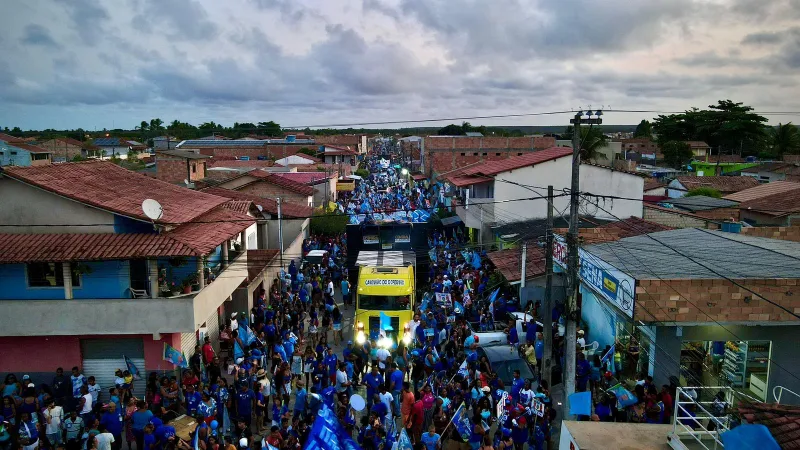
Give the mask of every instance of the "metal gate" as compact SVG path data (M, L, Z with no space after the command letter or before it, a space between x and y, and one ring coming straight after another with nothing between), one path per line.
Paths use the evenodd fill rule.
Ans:
M146 374L144 356L144 346L141 338L126 338L122 339L81 339L82 369L83 373L87 378L94 375L96 383L101 387L98 402L106 402L110 399L109 389L114 386L115 372L118 369L125 371L127 367L123 356L129 357L139 371L143 379L134 382L134 396L144 399L146 387Z
M196 333L195 332L191 333L181 333L181 350L187 359L187 361L194 355L195 351L195 347L197 344L197 340Z
M207 320L205 326L206 324L206 335L210 337L210 340L215 352L219 352L219 338L220 326L219 315L216 309Z

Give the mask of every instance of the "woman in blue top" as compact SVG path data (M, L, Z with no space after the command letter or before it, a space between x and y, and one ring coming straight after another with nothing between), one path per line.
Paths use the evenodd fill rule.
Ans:
M2 390L2 397L11 396L19 396L21 392L21 385L14 374L8 374L5 379Z

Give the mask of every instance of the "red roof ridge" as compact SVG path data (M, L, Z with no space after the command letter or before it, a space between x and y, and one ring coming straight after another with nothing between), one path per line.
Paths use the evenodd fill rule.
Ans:
M480 166L474 167L464 170L463 175L476 175L493 176L501 173L539 164L571 155L573 151L570 147L551 147L547 149L530 152L522 155L500 160L483 162Z
M234 200L239 200L250 201L257 205L260 205L267 213L277 215L277 203L274 199L258 197L258 196L234 190L213 186L201 190L202 191L219 196ZM283 216L289 218L307 218L313 216L313 208L306 205L286 201L282 201L281 206Z

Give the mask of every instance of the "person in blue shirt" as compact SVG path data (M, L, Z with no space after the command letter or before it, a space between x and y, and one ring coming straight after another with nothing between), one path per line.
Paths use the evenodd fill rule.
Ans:
M535 318L531 317L530 321L526 325L526 343L531 344L535 342L537 335L537 326Z
M372 366L371 371L365 375L363 380L366 385L367 405L368 408L371 408L374 396L377 394L378 388L380 385L384 383L384 378L379 372L377 366Z
M250 390L247 384L242 384L236 394L236 398L237 412L240 419L250 427L254 400L255 396L252 390Z
M525 380L521 378L520 371L515 369L513 372L513 377L511 393L511 398L514 403L520 403L520 392L523 388L525 384Z
M154 427L154 432L155 442L153 447L156 449L162 450L175 440L176 433L175 428L169 425L164 425L162 421L156 417L150 420Z
M199 406L202 401L202 397L200 393L196 392L195 386L190 384L191 385L184 386L186 390L184 394L185 397L187 414L194 417L197 413Z
M327 347L327 355L324 359L323 362L327 368L330 383L335 383L335 376L338 364L338 358L331 347Z
M404 378L404 372L398 368L397 363L392 363L391 367L393 370L390 376L391 394L392 392L394 409L393 413L396 417L400 415L400 403L401 391L403 386Z
M155 441L154 428L153 424L148 423L143 430L142 450L154 450Z
M306 406L307 392L305 388L305 384L303 380L297 380L296 385L295 401L293 414L293 418L297 418L304 419L305 415Z
M104 425L107 431L113 435L116 442L122 443L123 419L121 408L118 408L115 402L109 402L107 411L104 412L100 420L100 424Z
M587 390L587 385L591 371L591 367L587 360L586 362L585 356L582 352L578 352L577 356L576 371L576 391L583 392Z
M440 445L441 436L435 432L435 425L430 425L428 433L423 433L420 440L425 446L425 450L436 450Z
M341 288L344 305L345 309L346 308L351 304L350 295L349 282L345 279L343 279L341 283Z

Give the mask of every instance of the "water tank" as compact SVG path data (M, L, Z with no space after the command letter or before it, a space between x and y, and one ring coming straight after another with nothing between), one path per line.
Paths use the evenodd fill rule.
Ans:
M286 142L288 143L292 143L296 141L296 135L287 135L286 138Z
M248 156L241 156L240 155L239 160L248 161L250 160L250 157Z
M742 224L738 222L725 222L721 224L721 231L725 232L734 233L740 233L742 228Z

